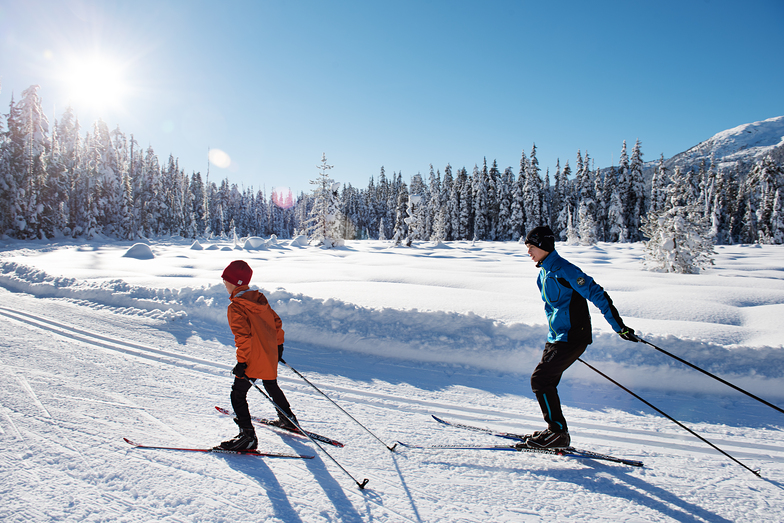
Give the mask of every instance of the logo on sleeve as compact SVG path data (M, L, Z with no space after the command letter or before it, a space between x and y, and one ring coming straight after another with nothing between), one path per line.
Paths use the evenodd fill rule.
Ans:
M583 277L579 277L576 281L578 285L578 286L582 286L586 283L584 278Z

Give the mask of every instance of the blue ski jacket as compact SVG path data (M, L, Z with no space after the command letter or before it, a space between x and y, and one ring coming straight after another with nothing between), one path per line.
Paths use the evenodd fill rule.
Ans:
M624 324L609 296L600 285L574 265L560 256L556 251L552 251L547 257L538 264L541 269L537 284L540 289L549 326L548 342L592 343L592 329L587 300L597 306L615 332L620 332L625 328Z

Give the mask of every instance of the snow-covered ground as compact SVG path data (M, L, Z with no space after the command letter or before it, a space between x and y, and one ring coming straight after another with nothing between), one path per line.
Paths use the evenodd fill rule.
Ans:
M563 521L779 521L784 511L784 415L687 367L648 346L620 340L594 309L594 342L582 358L761 474L760 479L578 362L566 374L560 389L575 446L643 461L645 468L569 458L474 450L388 450L289 369L281 366L280 381L304 427L347 443L344 448L325 448L349 473L344 472L307 440L259 428L260 449L317 455L311 461L134 449L122 437L152 445L211 446L236 433L234 424L212 407L227 404L235 349L224 315L228 300L219 276L226 263L242 257L254 268L253 284L263 290L285 323L287 361L385 443L454 444L504 444L506 440L437 425L429 415L514 432L527 432L544 427L528 381L547 334L535 281L537 270L519 243L454 243L395 248L382 241L349 242L345 248L324 250L286 241L245 251L231 243L173 240L150 244L154 258L146 259L128 242L0 242L0 521L369 521L478 522ZM557 246L560 253L592 275L609 292L625 321L647 340L775 404L784 406L784 246L718 246L715 267L701 275L656 274L640 270L641 245L602 244L592 247ZM253 414L272 417L273 409L260 394L248 392ZM349 476L370 481L361 491Z

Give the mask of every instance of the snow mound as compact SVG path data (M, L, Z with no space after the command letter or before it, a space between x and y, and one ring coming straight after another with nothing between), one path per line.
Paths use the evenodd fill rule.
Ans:
M137 243L127 250L123 256L124 257L142 260L154 259L155 257L151 249L148 245L141 243Z
M190 249L195 250L203 250L203 247L198 240L194 240L194 241L191 246Z
M298 235L300 236L296 236L290 243L290 246L296 246L303 247L308 245L308 240L307 236L303 235Z
M244 244L244 249L249 250L255 250L262 249L266 248L267 244L266 240L262 238L258 237L248 237Z

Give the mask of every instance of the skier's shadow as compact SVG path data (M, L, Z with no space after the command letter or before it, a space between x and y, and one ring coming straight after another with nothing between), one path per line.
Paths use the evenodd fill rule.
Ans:
M558 470L542 468L535 471L529 468L503 467L486 467L472 463L465 463L464 467L474 469L479 468L494 472L504 471L510 473L521 472L549 477L558 482L574 484L585 491L626 500L632 505L643 506L681 523L696 523L706 521L718 523L732 523L731 521L708 510L686 501L674 494L614 467L586 460L583 464L587 467L579 470L567 469ZM455 463L442 463L455 468Z
M300 464L304 464L315 480L319 484L339 515L341 521L350 522L362 522L363 518L348 498L343 487L332 475L323 462L316 448L296 439L292 436L282 436L293 452L305 455L316 455L313 459L295 460ZM278 458L264 458L248 459L244 457L230 457L227 462L231 468L255 480L266 493L274 509L275 516L286 522L299 522L303 521L289 500L284 488L278 480L275 474L265 460ZM289 488L301 489L304 485L299 482Z
M275 475L263 458L250 458L243 456L225 456L227 464L231 468L256 481L267 496L272 506L275 517L282 521L297 523L301 523L302 519L291 504L285 491Z

